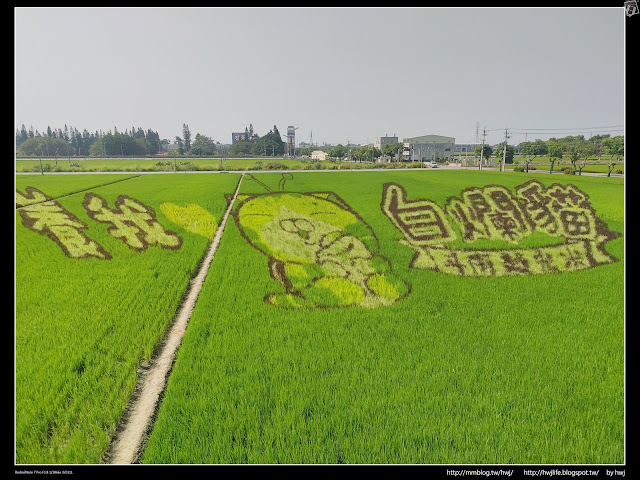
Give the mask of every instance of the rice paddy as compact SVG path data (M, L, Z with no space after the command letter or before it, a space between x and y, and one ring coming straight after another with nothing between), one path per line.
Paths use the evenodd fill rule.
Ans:
M192 315L139 461L146 464L624 464L624 179L615 178L444 170L316 173L247 173ZM149 362L166 332L239 181L240 174L212 174L121 176L104 175L16 177L17 202L27 206L16 210L16 463L101 463L135 387L139 369ZM35 228L56 213L55 228ZM94 242L90 255L79 253Z

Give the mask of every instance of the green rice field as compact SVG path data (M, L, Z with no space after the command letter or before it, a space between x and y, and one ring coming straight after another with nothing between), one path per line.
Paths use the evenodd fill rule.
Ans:
M143 464L621 464L625 462L625 368L624 179L515 172L411 169L399 171L194 174L186 175L17 175L15 235L16 296L15 305L15 463L102 463L142 370L156 353L237 186L239 193L187 328L139 460Z
M101 246L111 257L69 258L60 246L47 235L24 227L20 209L16 211L16 248L15 252L16 286L15 329L16 463L99 463L136 384L138 367L149 360L174 316L182 297L204 254L213 234L187 230L166 218L161 206L167 202L183 207L196 202L218 222L227 206L221 192L234 189L239 175L222 176L202 175L182 177L179 189L161 176L131 177L104 175L70 176L16 177L16 190L23 192L30 186L55 197L63 210L68 211L86 226L85 237ZM138 251L108 233L108 225L90 219L82 204L88 191L100 196L113 205L119 195L129 195L155 209L158 220L169 229L178 231L183 243L179 250L165 249L157 245ZM28 215L46 221L51 212L34 212ZM59 237L69 234L62 230Z

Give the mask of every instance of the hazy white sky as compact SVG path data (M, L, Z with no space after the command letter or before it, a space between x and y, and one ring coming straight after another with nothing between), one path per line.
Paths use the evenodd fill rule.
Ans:
M637 19L625 16L622 0L619 8L286 8L15 8L15 125L44 131L65 125L88 131L139 128L156 130L162 139L182 136L182 126L187 123L193 138L198 132L223 143L231 143L231 134L252 124L257 135L265 135L275 124L284 139L288 125L297 126L296 141L337 144L372 142L375 137L394 134L401 138L430 134L456 137L456 143L475 143L477 126L488 129L487 142L496 144L504 139L504 128L511 128L511 143L553 136L605 133L623 135L625 22Z

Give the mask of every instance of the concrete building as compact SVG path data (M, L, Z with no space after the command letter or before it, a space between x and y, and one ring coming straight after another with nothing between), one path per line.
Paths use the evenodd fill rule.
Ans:
M398 143L398 137L396 136L385 136L383 137L378 137L374 139L374 147L382 151L382 149L385 145L389 144Z
M450 161L454 158L455 142L456 138L436 135L423 135L425 136L412 137L403 139L403 151L402 153L404 161L426 161L439 160Z

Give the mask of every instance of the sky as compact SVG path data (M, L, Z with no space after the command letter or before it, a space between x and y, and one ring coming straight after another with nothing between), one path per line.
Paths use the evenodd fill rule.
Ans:
M455 137L456 143L474 143L484 138L490 145L504 141L506 128L511 143L571 135L624 134L625 107L625 24L640 17L626 17L622 0L619 7L516 8L335 8L254 8L134 8L14 7L15 30L15 127L44 131L68 126L90 131L150 129L173 142L187 124L193 139L199 133L222 143L231 143L232 132L243 132L250 124L260 137L276 126L284 141L288 125L296 127L296 144L366 144L381 136L412 137L431 134Z

